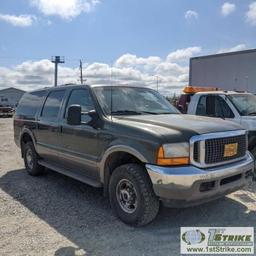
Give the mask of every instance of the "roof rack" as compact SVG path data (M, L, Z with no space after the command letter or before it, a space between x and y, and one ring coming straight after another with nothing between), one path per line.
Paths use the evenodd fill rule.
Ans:
M80 84L72 83L65 83L67 84L62 84L57 86L57 87L64 86L80 86L78 85L82 86L86 84L82 84L78 83Z

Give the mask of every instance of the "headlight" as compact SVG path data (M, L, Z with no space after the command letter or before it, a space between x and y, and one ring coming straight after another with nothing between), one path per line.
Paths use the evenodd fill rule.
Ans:
M189 164L189 143L184 142L182 143L177 143L165 144L160 147L158 151L157 160L157 164L160 165L185 165Z

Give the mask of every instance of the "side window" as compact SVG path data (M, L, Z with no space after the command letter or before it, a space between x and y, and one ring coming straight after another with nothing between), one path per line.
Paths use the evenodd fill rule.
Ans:
M234 118L234 115L232 111L227 104L220 96L213 95L209 95L207 96L201 96L201 97L199 101L196 113L197 115L213 117L219 117L230 118Z
M204 95L206 96L201 96L198 106L196 114L199 115L203 116L216 117L220 117L221 115L221 111L219 111L219 106L217 106L216 102L216 98L218 98L214 95Z
M21 116L26 118L31 119L35 118L35 116L41 104L46 93L45 89L41 91L37 91L29 93L25 93L22 97L18 104L16 111L16 115Z
M89 92L89 90L85 89L73 89L71 93L67 104L65 114L65 118L67 118L67 114L69 106L76 104L76 105L80 105L82 109L82 112L88 112L95 109L93 102L93 101ZM87 115L82 115L81 118L83 122L88 122L89 120L89 116Z
M225 118L234 118L234 114L233 112L225 101L222 97L217 97L217 102L216 106L218 106L219 110L220 112L221 110L221 116L223 116Z
M59 90L50 92L47 98L44 105L41 116L43 117L52 119L53 118L57 118L60 108L62 100L64 96L65 92L65 90Z
M206 96L201 96L199 101L198 104L196 112L196 115L205 116L207 116L206 107Z

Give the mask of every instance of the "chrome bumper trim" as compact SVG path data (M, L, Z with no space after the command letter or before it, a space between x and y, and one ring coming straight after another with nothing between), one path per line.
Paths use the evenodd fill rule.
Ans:
M188 201L200 199L222 193L224 195L226 191L230 190L233 188L239 188L247 184L250 179L244 176L248 171L252 171L254 167L254 160L248 151L244 160L234 163L207 169L201 169L195 166L171 167L166 167L146 164L146 168L152 182L155 193L161 198L180 200L186 200ZM203 182L209 182L212 181L216 181L216 187L210 191L202 192L199 191L200 184ZM220 180L233 176L238 174L242 174L242 178L236 181L220 186Z

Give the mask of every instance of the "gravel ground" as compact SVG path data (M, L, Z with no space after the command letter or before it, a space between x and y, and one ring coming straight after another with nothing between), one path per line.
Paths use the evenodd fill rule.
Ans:
M92 255L179 255L179 232L181 226L255 226L256 220L256 183L252 184L245 189L232 194L222 199L196 207L184 209L172 209L162 208L156 220L151 224L142 228L133 228L125 225L113 216L107 199L102 196L102 190L93 188L65 176L49 171L42 177L35 178L26 174L19 150L13 141L12 119L0 119L0 252L1 256L12 255L40 255L44 256L51 255L61 256Z

